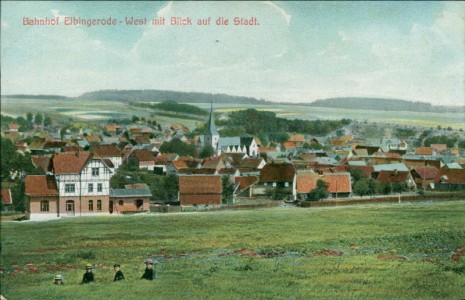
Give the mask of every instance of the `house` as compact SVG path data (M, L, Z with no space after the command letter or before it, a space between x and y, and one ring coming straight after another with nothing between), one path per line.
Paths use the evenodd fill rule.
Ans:
M51 159L51 173L54 175L32 175L26 176L25 185L26 194L29 198L29 214L31 220L39 220L65 216L86 215L96 215L109 213L109 183L111 175L111 171L108 165L100 158L93 157L93 154L89 152L67 152L63 153L54 154Z
M19 124L15 123L10 123L9 122L8 127L9 132L18 132L20 127Z
M282 145L284 150L284 151L289 152L293 152L295 151L297 147L296 142L290 141L285 141L285 143L284 141Z
M1 189L1 194L0 192L1 198L3 211L10 211L14 210L13 205L13 200L11 192L11 189Z
M29 214L29 218L32 220L52 219L60 216L64 212L63 205L66 209L66 204L63 204L60 200L57 184L53 175L29 175L25 177L25 194L28 199L27 206L27 210ZM73 205L73 212L74 210L74 203Z
M223 161L220 157L211 157L203 160L201 164L201 168L208 169L214 169L218 171L226 167Z
M240 136L242 137L235 137L219 138L216 149L218 155L222 153L244 153L251 157L258 157L258 146L256 142L254 137Z
M39 156L33 155L32 157L31 155L32 164L38 169L40 169L47 173L51 171L51 157L49 156Z
M377 181L383 183L387 184L390 183L404 183L409 187L415 187L416 185L414 180L410 172L409 171L387 170L383 170L378 173L378 174L376 178Z
M149 202L152 195L150 191L147 187L138 187L136 188L110 189L110 195L109 210L110 214L113 213L124 213L145 212L150 211Z
M186 176L179 176L179 200L181 206L204 205L220 205L222 198L222 183L221 176L215 175L190 175Z
M416 155L405 155L403 158L403 163L410 169L412 169L418 167L430 166L431 167L442 168L444 165L443 161L438 157L434 156Z
M97 135L93 134L87 134L87 136L85 136L85 138L89 145L97 145L101 143L102 142L101 138Z
M295 178L295 170L293 165L289 163L275 164L277 163L271 163L265 165L260 172L259 182L264 185L270 185L274 187L278 186L287 187L291 186L294 182Z
M241 168L245 168L257 170L261 170L266 164L265 160L262 158L245 158L240 161L239 166Z
M166 174L169 175L178 175L181 169L189 169L189 167L184 160L176 160L168 163L168 164L166 167Z
M140 150L137 149L132 151L129 155L128 160L133 159L136 161L140 169L145 169L153 171L155 166L155 156L148 150L144 149L140 149Z
M303 146L305 142L305 136L301 134L294 134L296 135L291 135L289 139L290 142L294 142L296 146L296 147L300 148L303 147Z
M157 174L161 175L166 174L166 170L167 166L171 161L176 161L179 157L179 155L174 153L164 153L157 155L155 158L154 170Z
M97 145L92 148L92 152L93 152L95 157L98 157L111 160L111 161L114 166L115 170L119 168L121 166L122 162L122 155L123 157L121 150L119 149L114 145Z
M318 179L322 179L320 175L311 170L304 170L306 171L301 170L303 171L298 171L296 174L296 187L294 193L297 197L297 199L307 200L308 196L308 192L309 193L317 187L317 183Z
M451 169L443 168L439 169L435 179L434 189L439 190L450 191L461 190L465 190L465 169Z
M234 179L235 184L239 186L236 192L236 196L247 197L249 198L253 196L253 187L257 184L259 180L258 176L236 176Z
M431 155L436 155L436 151L431 147L417 147L415 151L415 155L422 155L422 156L426 155L433 156Z
M327 191L330 193L331 197L336 199L339 198L348 197L352 195L351 178L350 173L346 172L340 172L336 173L323 173L323 180L328 186Z
M434 186L434 183L437 176L438 170L437 168L433 167L416 167L418 168L414 168L411 172L412 177L416 183L417 187L421 187L425 188Z
M121 132L121 128L119 125L115 124L106 124L104 127L104 134L106 134L108 136L114 137L120 134Z

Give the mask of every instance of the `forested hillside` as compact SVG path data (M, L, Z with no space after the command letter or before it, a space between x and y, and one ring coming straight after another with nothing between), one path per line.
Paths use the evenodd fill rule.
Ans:
M328 98L330 99L317 100L309 104L310 106L321 107L328 107L352 109L380 110L385 111L405 111L428 112L457 112L465 110L465 106L459 107L435 106L429 103L421 102L414 102L396 99L372 98Z
M160 90L101 90L92 92L85 93L78 98L92 100L124 101L132 101L155 102L174 101L180 103L208 103L212 102L217 103L228 103L251 104L260 104L273 103L263 100L259 100L255 98L249 97L234 96L223 94L204 93L194 92L184 92Z

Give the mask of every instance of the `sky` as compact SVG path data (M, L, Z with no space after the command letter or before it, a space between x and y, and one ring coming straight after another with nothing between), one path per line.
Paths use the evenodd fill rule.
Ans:
M86 92L105 89L154 89L218 93L254 97L271 101L308 103L318 99L334 97L381 97L427 102L437 105L465 105L465 2L323 2L84 2L64 1L50 2L1 1L1 94L52 94L70 96L78 96ZM75 26L64 26L64 17L91 19L117 19L117 25ZM59 25L41 26L24 25L24 18L50 19L59 17ZM234 17L257 20L258 25L236 26L232 24ZM193 25L170 25L171 17L191 18ZM125 17L148 20L146 25L126 25ZM151 25L152 19L165 18L165 25ZM221 17L229 20L230 25L216 25L216 20ZM210 16L210 25L196 25L199 19L207 21Z

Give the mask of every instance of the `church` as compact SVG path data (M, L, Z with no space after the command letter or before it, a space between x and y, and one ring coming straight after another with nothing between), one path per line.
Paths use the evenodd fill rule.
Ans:
M258 146L254 137L245 136L229 137L220 137L219 133L216 127L214 120L213 104L212 104L209 118L204 136L203 143L204 146L209 145L214 149L216 155L220 155L223 153L242 153L246 154L250 157L258 157L259 153Z

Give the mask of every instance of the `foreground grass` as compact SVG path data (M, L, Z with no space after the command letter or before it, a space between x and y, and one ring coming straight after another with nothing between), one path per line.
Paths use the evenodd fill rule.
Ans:
M348 298L457 299L465 297L465 256L450 256L465 244L465 202L299 209L293 208L278 208L266 210L111 217L88 217L37 223L2 223L1 292L7 299L160 299L304 298ZM159 262L156 266L158 277L154 282L139 281L144 269L143 260L152 256ZM97 283L83 286L79 284L87 261L95 265ZM112 263L121 263L127 279L123 282L113 283ZM54 273L64 274L66 286L53 286Z

